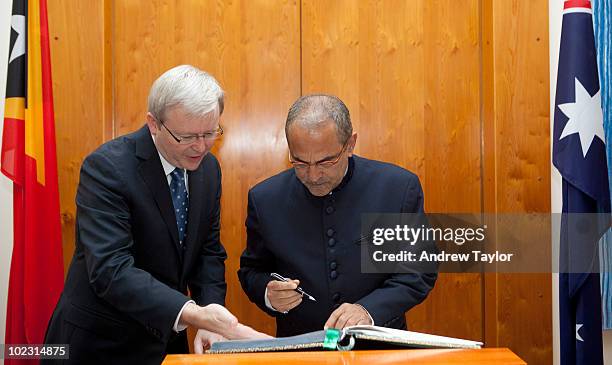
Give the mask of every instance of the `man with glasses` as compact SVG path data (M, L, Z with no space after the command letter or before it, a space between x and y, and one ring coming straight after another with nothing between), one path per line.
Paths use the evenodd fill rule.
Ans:
M213 340L268 337L240 324L224 306L226 290L224 271L225 252L219 237L220 216L221 176L219 164L210 151L215 140L224 133L219 123L223 108L223 90L212 76L192 66L184 65L168 70L155 81L149 93L146 125L137 131L105 143L86 158L82 166L77 194L76 246L63 292L49 324L45 342L51 344L69 344L69 360L62 363L159 364L167 353L189 353L185 328L191 326L198 330L194 345L195 351L201 353Z
M423 193L417 176L400 167L359 157L352 153L358 136L353 132L348 109L338 97L327 95L310 95L299 98L289 109L285 129L289 150L289 161L294 167L255 185L249 192L246 224L247 230L247 246L242 255L238 275L242 286L249 298L263 310L276 318L278 336L289 336L329 328L342 328L353 325L371 324L402 329L406 328L404 313L424 300L436 282L437 274L362 274L360 265L361 213L423 213ZM297 291L298 285L316 300L310 299ZM290 280L278 280L270 276L275 272Z

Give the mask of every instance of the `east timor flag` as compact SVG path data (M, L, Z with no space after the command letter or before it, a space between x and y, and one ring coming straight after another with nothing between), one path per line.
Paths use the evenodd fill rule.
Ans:
M1 157L1 171L14 182L14 241L10 272L7 311L6 344L39 344L43 342L46 326L63 287L63 271L54 120L46 0L14 0L11 22L11 30Z

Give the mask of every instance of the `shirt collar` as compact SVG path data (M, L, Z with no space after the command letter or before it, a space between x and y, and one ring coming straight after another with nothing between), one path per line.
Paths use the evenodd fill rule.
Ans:
M167 176L171 174L176 168L176 167L166 160L162 154L157 150L157 146L155 146L156 149L160 158L161 163L165 174ZM155 138L152 134L152 137L155 143ZM183 172L184 174L184 169Z
M166 176L167 176L173 172L176 168L175 166L174 166L165 159L162 154L158 151L158 152L163 169Z

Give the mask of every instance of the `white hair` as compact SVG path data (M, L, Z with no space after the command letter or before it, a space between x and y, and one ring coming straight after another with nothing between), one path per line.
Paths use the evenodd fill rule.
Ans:
M150 90L148 98L148 111L159 121L164 120L166 111L176 106L181 106L187 114L193 117L204 117L211 113L216 117L222 114L224 107L224 92L215 78L209 74L191 65L179 65L163 73L153 84Z

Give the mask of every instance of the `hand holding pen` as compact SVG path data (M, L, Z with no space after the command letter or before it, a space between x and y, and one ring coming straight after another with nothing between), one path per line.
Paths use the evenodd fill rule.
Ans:
M312 296L304 291L301 287L298 286L298 287L294 289L297 292L304 296L313 301L317 300ZM282 276L279 274L275 273L271 273L271 276L276 279L280 281L286 282L290 282L291 280ZM296 280L298 285L299 285L299 280Z
M292 280L284 277L276 273L272 273L271 275L275 280L270 281L267 285L267 298L271 306L276 310L280 312L286 313L290 310L298 306L302 302L303 296L314 301L316 299L299 287L299 280Z

